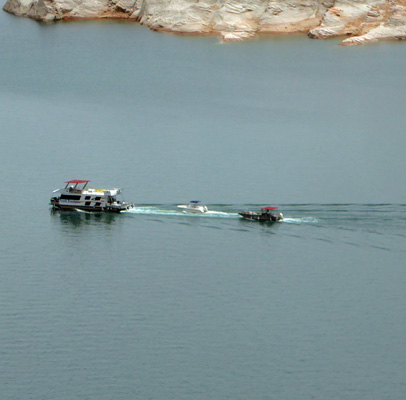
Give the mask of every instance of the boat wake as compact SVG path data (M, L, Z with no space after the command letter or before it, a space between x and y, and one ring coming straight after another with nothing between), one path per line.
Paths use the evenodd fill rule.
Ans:
M242 219L236 210L236 206L228 207L232 209L222 211L214 210L210 210L204 213L200 213L194 214L185 212L170 205L148 205L144 206L138 206L121 213L129 214L148 215L172 216L194 218L217 218ZM314 217L306 216L307 217L293 218L286 217L278 222L290 224L304 224L319 223L318 219Z
M234 209L226 211L222 211L210 210L204 213L198 213L194 214L177 209L169 205L167 206L164 205L160 206L142 206L134 207L128 210L120 212L123 214L127 214L165 216L172 216L194 218L218 218L237 219L241 219L240 215ZM277 222L291 224L302 224L317 223L320 221L316 218L312 217L293 218L285 217L284 219ZM96 214L94 212L78 209L74 209L76 212L84 214Z
M177 216L197 218L208 218L212 217L217 218L239 218L238 213L233 212L213 211L209 211L202 213L194 214L177 210L151 206L144 206L140 207L136 207L124 212L130 214L154 215Z
M99 213L101 212L92 212L76 208L73 210L80 213L88 214L92 214Z
M312 217L303 217L301 218L285 218L279 222L281 222L291 224L295 224L312 223L317 223L320 221L316 218Z
M209 211L204 214L204 215L217 217L221 217L232 218L239 217L238 213L227 212L215 211Z
M128 214L134 214L153 215L185 215L181 212L179 212L175 210L163 209L158 208L156 207L152 207L147 206L143 207L134 207L131 209L126 211L125 213Z

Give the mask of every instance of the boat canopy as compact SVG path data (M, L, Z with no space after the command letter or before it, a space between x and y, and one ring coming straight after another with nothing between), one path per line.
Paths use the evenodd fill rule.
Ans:
M91 182L88 180L69 180L71 181L67 181L64 183L73 184L78 184Z
M269 211L267 210L271 211L269 210L275 210L279 208L277 207L268 206L266 207L261 208L261 210L265 210Z
M86 187L89 181L90 180L71 180L69 181L65 181L66 185L65 189L68 189L68 187L72 190L84 190ZM82 186L78 188L78 185L84 185Z
M201 202L198 200L191 200L190 203L195 203L196 204Z

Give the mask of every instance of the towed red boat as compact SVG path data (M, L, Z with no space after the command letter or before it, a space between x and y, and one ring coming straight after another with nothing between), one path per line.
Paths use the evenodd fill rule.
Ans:
M283 220L283 214L278 212L276 213L272 212L270 212L278 209L277 207L267 206L268 207L263 207L260 212L251 211L247 211L241 212L238 214L241 216L245 219L253 220L261 222L276 222L282 220Z

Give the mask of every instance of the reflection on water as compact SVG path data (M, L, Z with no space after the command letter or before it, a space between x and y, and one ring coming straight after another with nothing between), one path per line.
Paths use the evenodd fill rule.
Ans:
M108 225L114 224L118 217L119 219L121 214L113 213L92 213L73 211L66 211L50 209L51 216L55 218L55 220L59 218L60 222L65 225L71 225L75 227L79 227L85 225L93 225L102 223Z

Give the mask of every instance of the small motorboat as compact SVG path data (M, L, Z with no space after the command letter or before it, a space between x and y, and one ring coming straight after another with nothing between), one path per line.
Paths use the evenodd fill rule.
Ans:
M134 207L134 203L129 203L119 199L117 196L122 195L122 190L117 188L111 189L95 189L85 188L90 181L86 180L72 180L65 182L67 186L53 191L53 195L50 201L50 205L55 209L64 210L71 210L89 212L112 212L119 213L123 211L126 211Z
M246 219L253 220L261 222L275 222L279 221L283 219L283 214L281 213L274 213L270 212L273 211L277 209L277 207L263 207L262 209L261 207L261 212L248 211L240 212L239 215Z
M192 200L188 205L178 205L177 207L186 213L199 214L205 213L209 210L208 209L205 205L202 205L200 201L196 200Z

